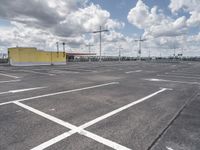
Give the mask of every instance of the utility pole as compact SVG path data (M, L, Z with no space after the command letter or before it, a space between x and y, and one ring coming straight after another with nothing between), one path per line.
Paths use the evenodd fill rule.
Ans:
M91 47L95 45L89 44L87 45L86 45L89 49L89 55L91 52Z
M121 60L121 51L123 48L122 49L119 45L119 63Z
M63 58L65 55L65 42L61 43L63 44Z
M149 61L151 57L151 50L149 48Z
M101 55L102 51L102 32L109 32L109 30L103 30L101 26L100 25L100 30L91 32L93 33L96 34L94 33L99 33L100 39L100 56L99 60L101 63L102 59L102 53Z
M65 52L65 42L61 43L63 44L63 52Z
M59 54L59 42L56 42L57 48L57 58Z
M146 41L146 39L142 39L140 35L140 38L134 41L139 43L139 47L138 52L139 60L141 60L141 46L142 42Z
M86 45L89 49L89 54L91 54L91 47L95 45L89 44L87 45ZM89 63L91 60L89 55L89 57Z

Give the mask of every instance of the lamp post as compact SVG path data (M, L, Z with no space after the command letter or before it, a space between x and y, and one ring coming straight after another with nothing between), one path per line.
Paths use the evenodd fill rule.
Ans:
M121 60L121 50L122 50L124 49L119 46L119 63Z
M100 39L100 56L99 60L101 63L102 59L102 32L109 32L109 30L103 30L101 26L100 25L100 30L91 32L94 33L99 33Z
M142 42L146 41L146 39L142 39L140 35L140 38L134 41L139 43L139 47L138 52L139 60L141 60L141 51L142 45L141 47Z
M89 54L91 54L91 47L95 45L89 44L87 45L86 45L89 49ZM89 63L91 60L89 56L89 58Z

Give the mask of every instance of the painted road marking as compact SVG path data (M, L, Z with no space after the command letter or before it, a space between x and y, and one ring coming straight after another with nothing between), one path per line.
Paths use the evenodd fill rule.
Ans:
M196 77L187 77L189 76L185 77L187 76L175 75L156 75L158 76L165 77L169 77L180 78L193 79L200 79L200 78Z
M56 74L52 74L46 73L38 72L30 70L17 70L19 71L31 73L45 75L54 76Z
M175 150L170 147L166 147L167 150Z
M142 72L142 70L134 70L136 71L131 71L125 72L126 74L137 73Z
M167 90L173 90L171 89L165 88L161 88L160 90L145 97L135 101L122 107L108 113L95 119L84 124L78 127L79 128L83 130L86 128L87 128L103 120L116 114L133 106L142 102L143 102L152 97ZM66 138L76 133L74 130L70 130L70 131L64 133L56 137L51 139L32 149L33 150L41 150L42 148L46 148L60 141L61 141Z
M56 70L51 70L51 72L56 73L65 73L69 74L67 73L74 74L79 74L81 72L72 71L68 71Z
M47 88L45 87L37 87L33 88L21 89L16 90L12 90L4 92L1 92L0 95L4 94L13 93L17 93L29 91L40 89Z
M0 103L0 106L10 104L17 101L19 102L31 100L41 98L53 96L58 95L69 93L81 91L86 90L97 88L106 86L119 84L119 82L110 82L110 83L95 85L96 86L92 86L81 88L70 90L64 91L53 93L42 95L32 97L16 100L10 101L8 102Z
M165 88L161 88L160 90L145 97L135 101L122 107L108 113L89 122L84 124L84 125L81 126L81 128L86 128L98 122L114 115L129 108L133 106L149 99L154 96L167 90L171 90L172 89Z
M0 81L0 83L7 83L14 82L18 82L22 80L9 80L7 81Z
M196 85L200 85L200 83L198 82L194 82L180 81L171 80L157 79L153 78L151 79L144 79L144 80L156 82L170 82L175 83L188 84Z
M71 70L79 71L92 72L98 72L96 70L92 70L81 68L71 68L67 67L69 68L62 68L68 71L68 69Z
M178 73L170 73L166 72L165 74L170 75L175 75L188 76L196 77L200 77L200 75L199 74L191 73L183 73L185 72L181 73L177 72Z
M105 145L115 149L118 150L130 150L130 149L126 147L114 142L99 136L83 129L75 126L69 123L55 117L47 114L31 107L20 102L12 102L15 104L36 114L45 118L52 121L69 129L71 129L71 133L76 132L74 133L78 133L94 140ZM46 147L44 144L41 146L39 146L32 149L33 150L41 150L48 147ZM69 133L68 135L70 135Z
M190 76L195 77L200 77L200 75L199 74L191 73L186 73L182 72L184 73L179 72L171 73L166 72L165 74L174 75L188 76L192 77Z
M16 79L21 78L16 76L6 74L0 73L0 75L12 78Z

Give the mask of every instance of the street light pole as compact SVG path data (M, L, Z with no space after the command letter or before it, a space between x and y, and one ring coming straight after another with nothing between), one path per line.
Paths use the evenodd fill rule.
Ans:
M65 42L61 43L63 44L63 57L65 57L65 46ZM65 58L65 59L66 59L67 58Z
M93 33L99 33L100 39L100 56L99 60L101 63L102 59L102 32L109 32L109 30L103 30L101 26L100 25L100 30L96 31L93 31Z
M63 44L63 52L65 52L65 42L61 43Z
M139 48L138 52L139 60L141 60L141 46L142 42L146 41L146 39L142 39L140 35L140 38L136 40L135 41L135 42L139 42Z
M89 55L91 52L91 47L95 45L89 44L87 45L86 45L89 49Z
M86 45L89 49L89 54L91 54L91 47L95 45L89 44L87 45ZM92 61L90 59L89 57L89 61Z
M121 50L124 48L119 47L119 63L121 60Z
M57 48L57 58L59 54L59 42L56 42Z

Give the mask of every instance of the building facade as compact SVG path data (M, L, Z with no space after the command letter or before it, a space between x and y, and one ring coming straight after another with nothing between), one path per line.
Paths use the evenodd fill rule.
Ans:
M54 52L37 50L37 48L25 47L16 47L12 48L9 48L8 51L8 56L10 65L15 66L26 66L43 65L61 65L66 64L66 62L68 58L66 53L64 52Z

